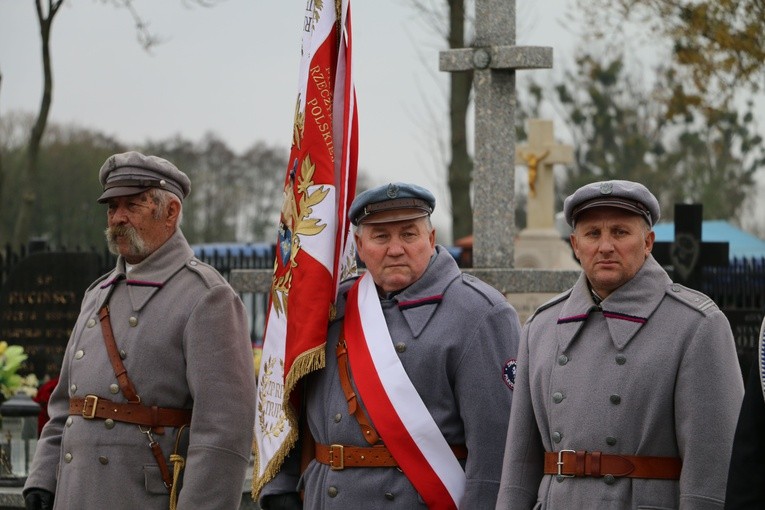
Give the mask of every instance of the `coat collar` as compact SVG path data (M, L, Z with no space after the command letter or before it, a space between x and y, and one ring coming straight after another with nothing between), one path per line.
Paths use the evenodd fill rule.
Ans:
M435 254L425 272L417 281L392 297L397 304L407 322L414 337L419 337L440 303L447 288L461 273L453 257L444 247L437 245Z
M649 256L637 274L629 281L610 294L599 306L595 304L588 286L586 276L582 273L573 288L570 296L563 306L559 315L557 329L558 340L563 350L567 349L582 327L591 312L601 309L613 342L618 349L623 349L648 320L663 298L667 284L671 283L669 276L653 257Z
M120 284L126 285L132 308L138 312L177 272L183 268L188 261L194 257L194 253L179 228L166 242L139 264L135 265L131 271L127 272L124 258L119 256L114 270L100 287L107 290L99 307L106 303L114 288Z

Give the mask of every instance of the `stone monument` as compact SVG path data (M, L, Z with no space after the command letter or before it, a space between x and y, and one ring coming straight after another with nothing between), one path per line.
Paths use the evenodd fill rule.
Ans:
M476 0L475 7L476 38L473 47L447 50L439 53L439 68L444 72L474 72L475 122L475 162L473 175L474 221L473 269L467 270L506 294L524 321L525 315L511 293L558 293L572 286L579 275L579 271L540 269L514 269L515 222L514 217L515 139L515 72L519 69L551 68L552 64L552 47L515 47L515 0ZM266 270L232 270L230 278L231 284L240 292L269 292L272 272Z
M515 159L516 164L527 166L529 186L527 213L527 227L520 232L517 238L515 253L515 268L562 269L578 270L580 267L574 258L569 244L561 238L561 233L555 228L555 201L553 168L555 164L569 164L573 162L573 147L556 143L553 136L553 122L549 120L531 119L528 123L528 142L518 147Z
M474 200L473 209L473 268L509 268L513 265L514 235L514 190L515 132L515 74L517 69L552 68L552 47L515 47L515 0L475 0L475 23L476 37L473 47L439 52L439 67L441 71L456 72L472 71L475 102L475 160L472 182Z

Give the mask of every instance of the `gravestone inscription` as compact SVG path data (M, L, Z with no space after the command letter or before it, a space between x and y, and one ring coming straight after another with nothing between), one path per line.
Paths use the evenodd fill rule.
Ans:
M58 376L66 345L78 315L82 298L86 289L99 275L101 263L97 253L35 253L24 259L15 267L0 291L0 341L23 346L28 357L19 373L34 373L40 379Z

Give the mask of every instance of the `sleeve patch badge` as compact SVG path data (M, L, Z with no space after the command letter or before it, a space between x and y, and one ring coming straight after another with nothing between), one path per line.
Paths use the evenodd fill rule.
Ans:
M510 390L514 390L517 368L517 364L516 359L511 358L504 364L503 369L503 379L506 384L510 389Z

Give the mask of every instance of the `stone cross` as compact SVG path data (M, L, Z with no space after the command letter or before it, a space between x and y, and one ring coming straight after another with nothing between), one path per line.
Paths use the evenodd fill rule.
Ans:
M528 123L528 142L518 147L515 159L516 164L528 166L529 191L527 213L527 229L554 229L555 200L553 168L553 164L570 164L574 162L573 147L568 145L556 144L553 135L553 122L548 120L530 119Z
M515 47L515 0L476 0L475 11L476 40L472 48L454 49L439 53L439 67L441 71L456 72L473 70L474 74L475 114L475 163L472 177L474 202L473 211L473 264L475 268L494 268L511 267L514 256L513 242L515 234L514 205L514 192L515 132L514 121L516 101L515 82L515 71L519 69L552 68L552 47Z
M473 177L474 205L474 264L470 272L493 286L503 293L538 293L540 304L548 299L543 294L558 293L574 285L580 271L513 269L515 228L514 223L515 130L514 125L515 103L515 71L519 69L550 68L552 64L552 47L515 47L515 0L476 0L476 40L473 47L441 52L439 56L440 70L450 72L473 71L475 99L475 161ZM269 295L272 272L268 270L239 269L231 271L230 283L238 291L244 293L255 292Z

